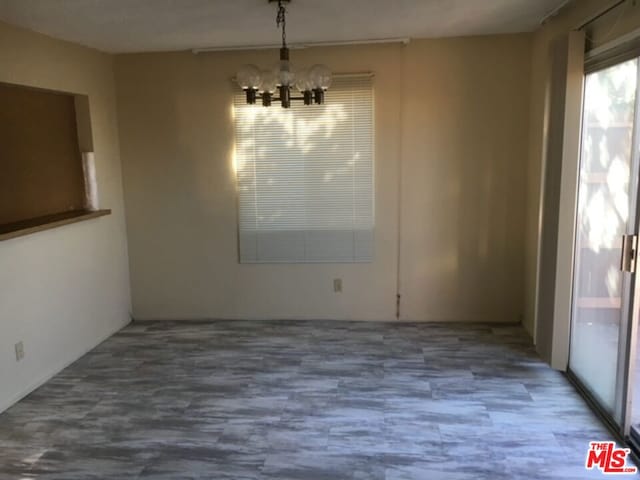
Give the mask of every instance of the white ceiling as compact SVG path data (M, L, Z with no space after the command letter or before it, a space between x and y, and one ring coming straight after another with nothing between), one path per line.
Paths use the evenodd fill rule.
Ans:
M179 50L203 47L254 46L279 44L279 34L275 24L276 7L265 0L0 0L0 19L12 24L109 52L130 52ZM420 38L522 32L536 29L544 15L564 2L560 0L293 0L288 8L287 27L289 43L338 42L403 37Z

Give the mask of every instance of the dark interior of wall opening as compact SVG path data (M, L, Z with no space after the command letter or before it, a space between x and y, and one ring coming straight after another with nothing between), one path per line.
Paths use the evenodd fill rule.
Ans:
M51 218L85 213L85 185L76 112L77 99L75 95L0 83L0 231L10 231L14 227L45 223Z

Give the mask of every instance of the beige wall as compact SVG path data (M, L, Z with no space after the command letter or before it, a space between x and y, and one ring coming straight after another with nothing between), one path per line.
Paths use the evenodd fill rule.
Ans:
M530 35L474 37L412 42L406 51L403 98L402 172L401 289L404 303L403 318L414 320L491 321L520 321L523 310L524 212L528 111Z
M398 218L402 218L400 277L403 320L519 321L523 308L524 228L530 65L530 35L504 36L412 41L408 46L390 45L324 48L292 51L292 61L299 66L323 61L339 72L371 71L375 73L376 145L376 259L371 264L278 265L240 265L237 261L237 222L235 181L232 167L233 133L231 114L232 76L242 63L271 64L277 53L270 51L214 53L195 56L189 53L123 55L116 58L116 80L128 226L134 318L315 318L377 320L394 320L398 264ZM332 278L343 278L343 294L333 293Z
M86 352L128 322L130 306L127 252L116 115L112 60L109 56L0 23L0 81L89 95L92 118L97 173L102 207L113 209L112 215L6 241L0 242L0 411ZM14 343L24 341L26 357L17 364L14 355Z
M548 114L547 87L550 65L549 48L555 39L578 27L588 20L614 3L613 1L591 0L582 0L573 3L536 32L533 37L533 47L531 62L530 128L529 137L529 156L527 172L527 199L525 296L525 313L524 324L528 331L533 334L536 322L536 311L538 271L538 258L540 242L540 205L541 177L543 170L543 160L547 136L545 129L545 120ZM640 26L640 5L627 2L587 28L587 48L595 47L612 40ZM555 339L557 344L568 346L568 338ZM570 295L571 285L566 285L564 295ZM558 320L566 323L570 321L568 317ZM562 330L568 333L568 327Z

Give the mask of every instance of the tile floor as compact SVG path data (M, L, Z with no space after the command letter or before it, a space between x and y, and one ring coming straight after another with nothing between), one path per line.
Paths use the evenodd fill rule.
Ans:
M522 328L471 324L373 323L318 321L218 321L214 322L150 322L132 324L102 344L0 416L0 479L75 479L384 480L583 479L601 476L583 469L588 440L611 438L565 378L539 360Z

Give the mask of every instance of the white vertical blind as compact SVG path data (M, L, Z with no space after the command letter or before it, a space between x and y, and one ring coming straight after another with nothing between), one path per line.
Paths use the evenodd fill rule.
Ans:
M271 107L245 104L244 92L239 91L234 98L236 147L235 158L239 196L239 255L241 263L367 262L373 259L374 199L373 96L371 75L335 78L332 87L326 92L325 105L304 106L301 101L293 101L291 109L282 109L276 100Z

